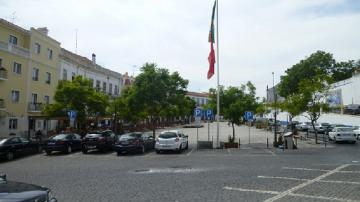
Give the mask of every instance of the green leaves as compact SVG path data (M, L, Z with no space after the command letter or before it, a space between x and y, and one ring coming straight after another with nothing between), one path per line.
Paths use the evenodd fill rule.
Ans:
M80 125L84 123L87 117L99 115L103 115L106 113L106 109L108 105L108 97L100 92L96 92L90 85L90 80L87 79L80 76L78 76L72 81L59 81L54 97L55 103L47 106L43 112L44 113L49 116L55 117L62 116L67 116L67 111L72 110L77 111L77 121Z

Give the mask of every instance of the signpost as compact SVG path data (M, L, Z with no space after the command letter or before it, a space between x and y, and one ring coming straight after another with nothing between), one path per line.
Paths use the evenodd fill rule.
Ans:
M68 115L70 120L70 127L74 127L75 125L75 121L77 113L77 112L73 110L69 110L71 111L68 111Z
M244 115L245 120L249 121L248 122L248 128L249 132L248 133L249 135L248 140L250 145L250 121L254 120L253 119L253 112L249 111L246 111Z
M198 107L194 109L194 111L195 123L197 127L196 126L197 130L197 149L198 147L198 134L199 136L198 131L201 124L201 120L202 112L201 108L198 108Z
M208 141L210 141L210 121L213 115L213 111L211 109L207 109L206 112L206 117L208 121Z

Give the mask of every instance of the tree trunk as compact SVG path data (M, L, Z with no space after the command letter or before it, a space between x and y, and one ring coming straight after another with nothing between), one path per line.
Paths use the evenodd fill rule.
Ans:
M156 122L156 119L154 118L152 118L152 124L153 134L153 138L155 138Z
M315 133L315 144L319 143L317 141L317 131L314 124L314 122L312 119L311 124Z
M232 140L234 140L231 142L234 142L235 138L235 132L234 123L232 122L233 136Z

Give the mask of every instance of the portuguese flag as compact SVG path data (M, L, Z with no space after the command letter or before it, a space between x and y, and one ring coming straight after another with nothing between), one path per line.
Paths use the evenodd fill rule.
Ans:
M209 68L207 76L207 79L210 79L214 74L215 55L215 53L213 45L215 42L215 37L214 39L215 34L214 25L215 11L216 5L216 1L215 1L213 6L211 22L209 34L208 39L209 44L210 42L210 52L208 58L209 64Z

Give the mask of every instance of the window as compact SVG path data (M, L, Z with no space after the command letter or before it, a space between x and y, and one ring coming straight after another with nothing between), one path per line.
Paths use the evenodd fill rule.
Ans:
M89 80L90 82L90 87L93 87L94 81L94 80L90 78Z
M50 59L52 59L53 53L54 52L50 49L47 49L48 57Z
M67 80L67 70L65 69L63 69L62 79L65 80Z
M20 92L16 90L12 90L11 98L12 102L19 102L20 94Z
M100 81L98 79L96 82L96 91L99 91L100 89Z
M103 82L103 87L102 91L105 92L106 92L106 82Z
M44 102L47 106L49 103L49 96L44 96Z
M37 103L37 94L34 94L33 92L31 99L31 103Z
M37 68L33 68L32 75L32 80L37 81L38 81L39 71L39 69Z
M39 43L35 43L35 47L34 45L35 49L35 52L38 54L40 54L41 46Z
M119 86L115 85L114 90L114 94L117 95L118 95L118 87Z
M46 76L45 83L50 84L51 82L51 74L48 72L46 72Z
M72 72L72 80L74 80L76 76L75 72Z
M10 130L17 129L18 120L16 119L9 119L9 128Z
M21 64L14 62L13 71L14 73L21 74Z
M17 37L10 35L9 39L9 43L14 44L12 45L17 45Z
M109 87L109 93L111 96L112 92L112 84L110 82Z

